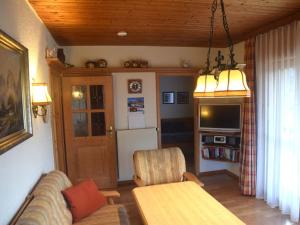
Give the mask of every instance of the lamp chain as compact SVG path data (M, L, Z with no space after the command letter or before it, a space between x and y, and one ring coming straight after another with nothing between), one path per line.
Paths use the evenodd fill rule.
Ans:
M210 27L209 40L208 45L208 49L206 65L206 69L205 73L208 73L210 69L210 56L212 44L214 29L214 25L215 13L217 9L217 1L219 0L214 0L211 6L211 10Z
M227 20L225 11L224 2L223 0L220 0L221 4L222 15L223 21L223 26L227 36L227 42L230 53L230 60L231 62L230 67L235 67L236 65L236 63L234 59L233 46L233 42L230 34L229 27Z

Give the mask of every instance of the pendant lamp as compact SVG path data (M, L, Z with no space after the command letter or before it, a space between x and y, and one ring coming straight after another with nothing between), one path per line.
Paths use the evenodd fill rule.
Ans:
M210 27L209 46L207 57L207 63L206 74L198 76L197 85L194 94L195 98L213 98L244 97L250 97L250 90L247 84L246 77L245 73L237 67L237 64L234 59L233 44L230 34L226 16L224 4L223 0L220 0L221 6L222 15L223 23L223 27L226 33L229 52L230 64L227 65L220 62L225 58L219 54L216 60L218 63L216 67L216 73L209 72L210 55L211 44L212 46L214 15L217 8L217 1L219 0L214 0L211 7L212 14ZM215 82L211 81L212 76L215 80ZM214 90L211 89L215 84Z
M213 34L214 30L213 29L214 19L214 15L216 11L217 7L217 0L214 0L211 7L211 11L212 15L210 19L210 30L208 44L208 49L206 63L206 68L204 72L198 76L197 81L196 87L194 91L194 98L210 98L214 97L214 92L217 85L217 79L216 81L215 76L210 70L210 55L212 43Z
M194 98L200 98L205 97L209 98L210 97L214 97L214 92L217 85L217 81L214 76L213 74L201 74L197 79L197 83L196 88L194 91Z
M246 80L246 76L244 72L238 69L228 69L221 72L218 77L218 82L214 92L214 96L217 97L250 97L250 90L247 84Z

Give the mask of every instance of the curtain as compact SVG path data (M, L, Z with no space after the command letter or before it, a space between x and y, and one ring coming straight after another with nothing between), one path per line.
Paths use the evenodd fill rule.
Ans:
M251 98L245 98L244 105L242 137L243 141L242 146L240 170L240 190L243 195L248 195L252 196L256 194L256 120L255 97L255 38L251 38L245 42L245 61L246 65L245 72L247 76L247 82L249 87L251 91Z
M264 199L272 207L279 207L284 214L290 214L292 221L299 222L300 202L300 65L300 22L293 22L295 23L277 29L256 37L256 67L257 89L257 184L256 197Z

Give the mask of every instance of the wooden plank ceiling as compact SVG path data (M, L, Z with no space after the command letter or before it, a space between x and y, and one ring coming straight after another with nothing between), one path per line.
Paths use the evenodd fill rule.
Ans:
M28 0L47 27L59 45L134 45L157 46L207 46L207 42L209 30L210 7L212 0ZM229 25L234 42L243 40L256 30L276 21L292 15L300 11L300 0L224 0ZM216 23L215 34L213 44L216 47L223 47L227 44L221 21L220 4L216 16ZM119 37L115 34L120 31L128 31L128 37Z

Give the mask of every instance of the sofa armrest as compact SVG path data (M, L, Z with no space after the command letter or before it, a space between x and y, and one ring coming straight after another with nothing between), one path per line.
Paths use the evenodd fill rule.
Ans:
M141 187L146 186L143 181L144 180L142 180L138 177L135 175L134 174L133 179L134 183L139 187Z
M120 198L120 193L116 191L99 191L107 198L108 204L114 204L114 199L116 198Z
M183 175L184 181L188 180L189 181L193 181L199 185L199 186L203 187L204 185L195 175L189 172L185 172Z

